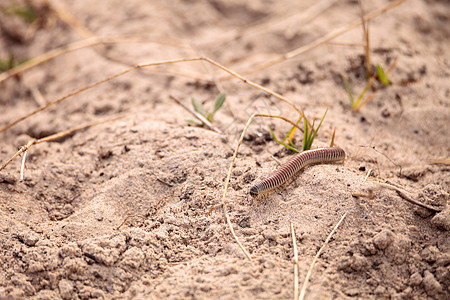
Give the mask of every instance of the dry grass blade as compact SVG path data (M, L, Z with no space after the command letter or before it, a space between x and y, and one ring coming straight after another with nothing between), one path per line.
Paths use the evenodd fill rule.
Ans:
M355 112L359 112L364 105L365 105L375 97L375 94L370 94L367 98L363 100L363 98L366 92L370 89L374 82L377 78L380 79L378 74L373 74L370 78L370 79L366 86L360 95L357 100L353 101L352 99L352 110ZM395 67L397 63L397 57L391 65L385 76L387 76ZM348 83L345 78L346 77L343 77L345 86L346 86L347 91L349 94L351 96L349 88Z
M331 141L329 146L330 148L334 146L335 136L336 131L336 127L335 126L332 134L332 136Z
M450 157L439 157L437 158L431 158L428 160L430 164L435 164L450 165Z
M339 221L330 233L325 241L323 245L319 250L313 260L306 276L300 293L299 300L303 300L305 296L306 288L308 282L312 272L313 267L331 238L334 233L338 228L348 213L346 212L341 218Z
M223 205L224 209L224 214L225 218L230 230L233 237L238 244L241 249L247 258L248 258L251 262L252 258L250 254L243 245L238 238L234 231L231 221L227 212L226 213L226 208L225 204Z
M76 50L95 45L101 43L98 38L91 38L75 42L71 44L54 49L39 56L33 58L7 71L0 74L0 82L1 82L28 69L36 66L65 53L71 52Z
M390 189L395 190L400 197L405 200L413 204L429 210L433 212L440 212L443 210L442 209L431 206L413 199L405 193L405 191L393 185L386 183L380 183L380 186Z
M369 146L372 150L379 154L383 156L387 159L394 165L399 168L399 172L401 175L402 171L402 166L392 160L389 156L382 152L377 150L375 147L376 146ZM380 172L379 173L380 175Z
M364 101L361 101L358 107L354 109L355 112L359 112L364 105L365 105L372 100L375 96L375 94L373 94L369 95Z
M394 60L394 61L391 65L386 73L386 75L389 75L393 70L396 66L398 61L398 57L397 56Z
M294 23L297 28L309 22L331 7L338 0L321 0L304 10L299 11L289 6L286 12L281 12L271 11L271 15L276 16L274 17L263 18L242 28L236 30L232 30L219 40L208 41L205 43L199 44L200 47L206 47L212 44L218 47L224 47L228 43L239 38L255 36L256 34L267 33L269 30L286 29L285 23L290 24Z
M51 6L53 10L58 16L60 19L71 27L79 34L83 37L86 38L90 38L95 36L95 34L88 29L88 28L83 25L66 9L62 6L61 1L50 0L49 3Z
M28 151L26 150L24 153L22 160L22 162L20 172L20 181L23 181L24 177L24 172L26 159Z
M304 113L302 109L297 107L294 103L286 98L280 94L270 90L260 85L245 78L239 74L235 72L216 62L215 61L205 57L196 60L202 60L206 61L215 66L223 70L233 76L239 79L245 83L251 86L263 91L288 104L292 106L300 115L300 116L305 117Z
M47 102L40 91L39 90L39 89L35 87L30 87L31 93L34 99L39 106L43 106L46 105Z
M128 43L131 42L138 42L141 40L134 38L105 38L94 37L75 42L49 51L43 54L28 60L25 62L7 71L0 74L0 82L25 71L26 70L34 67L50 60L58 56L71 52L84 48L102 44Z
M367 75L369 76L373 75L372 74L370 59L370 52L369 31L369 23L364 20L364 11L363 7L362 2L361 0L358 0L360 8L361 23L363 31L364 44L365 52L365 59Z
M363 20L359 19L347 25L337 29L322 37L317 39L310 43L285 54L279 56L275 58L255 69L251 71L253 72L259 71L261 70L283 61L297 56L313 49L331 40L344 33L361 25L362 21ZM397 0L397 1L390 3L384 7L374 10L363 17L366 22L374 18L399 5L406 0Z
M363 183L365 183L370 175L372 171L372 169L369 169L366 176L365 177L363 181Z
M143 219L147 218L143 215L137 214L131 214L133 215L128 215L115 229L116 231L120 230L120 229L129 219L134 218L139 218Z
M296 238L294 230L293 224L291 221L290 225L291 229L291 233L293 242L294 260L294 300L297 300L299 296L299 291L298 268L299 263L298 256L298 252L296 242Z
M313 5L307 8L307 9L301 12L303 13L299 16L294 15L295 19L295 24L291 24L290 28L294 27L298 28L305 24L309 23L337 2L337 0L323 0L317 2ZM285 34L287 38L293 38L294 34L295 33L289 33L290 29Z
M125 115L121 115L103 120L93 122L76 127L63 131L57 133L40 139L36 140L35 144L44 143L42 142L47 142L58 139L71 134L77 131L89 128L90 127L112 121L125 117Z
M60 1L50 0L50 4L53 10L60 19L72 28L82 37L86 39L93 38L98 38L90 29L85 26L73 15L68 11ZM101 55L110 60L121 64L130 65L121 59L112 57L108 55L104 46L105 42L102 42L96 45L93 45L94 49Z
M247 79L213 60L206 57L195 57L193 58L188 58L169 60L157 62L140 64L113 75L68 94L47 104L16 120L0 129L0 133L5 131L15 125L33 115L43 110L75 95L123 75L135 70L148 67L155 66L185 62L201 61L205 61L219 68L242 81L247 84L273 96L278 99L290 105L303 117L304 113L302 109L297 107L293 102L281 95Z
M22 146L16 153L1 166L0 167L0 171L2 170L18 156L28 150L29 147L36 142L36 140L32 140L28 142L27 145Z
M344 46L347 47L364 47L365 45L366 44L360 43L354 43L338 42L327 42L328 45Z
M374 82L377 77L375 73L370 79L364 89L355 101L352 102L352 110L356 112L357 112L374 97L371 95L363 101L364 96L369 89L370 89Z
M197 118L207 127L211 130L212 130L220 134L222 134L222 132L217 128L212 125L204 116L197 112L191 109L179 100L173 96L170 96L170 98L190 113L192 114Z
M120 115L122 116L118 116L104 120L94 122L82 125L74 128L59 132L55 134L44 137L40 139L36 139L30 140L27 144L23 146L7 161L0 167L0 171L2 170L13 161L16 157L25 152L25 153L30 149L32 145L47 142L61 138L80 130L104 123L116 120L120 118L124 117L124 115ZM21 168L23 168L24 164L23 162ZM23 170L20 172L23 173Z

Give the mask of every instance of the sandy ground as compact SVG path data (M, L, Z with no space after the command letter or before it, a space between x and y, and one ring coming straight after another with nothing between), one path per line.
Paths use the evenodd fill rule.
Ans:
M310 10L317 1L272 0L150 1L94 1L64 0L60 4L96 36L139 38L141 42L125 42L81 49L56 58L0 83L0 128L44 104L138 63L201 56L206 56L285 96L304 110L310 119L320 118L328 107L328 113L313 147L327 146L336 126L336 144L347 151L346 163L318 165L304 169L291 183L263 199L250 199L249 188L279 167L273 156L283 162L293 154L272 140L268 131L270 125L280 137L291 126L279 120L261 119L252 124L235 163L226 200L235 232L254 259L249 261L234 241L219 208L208 215L209 209L219 204L228 169L238 138L252 112L278 114L295 121L299 116L290 106L204 62L183 63L138 70L70 98L35 115L0 134L0 163L4 163L28 140L125 113L126 117L79 131L63 139L33 146L28 153L24 181L19 181L20 157L0 172L0 299L112 299L292 299L294 295L294 253L289 223L294 223L299 259L299 283L301 287L312 259L344 212L348 214L316 264L306 291L306 299L448 299L450 294L450 255L449 166L429 160L449 156L450 34L448 1L409 1L370 22L371 62L388 67L397 57L397 64L390 76L393 84L386 88L377 81L372 91L376 96L358 113L352 112L341 76L347 77L356 95L366 86L363 47L326 44L266 69L251 72L272 58L302 46L360 17L358 1L338 1L314 16ZM42 21L36 32L18 18L1 14L0 58L6 59L11 52L20 61L83 38L76 31L47 10L41 8ZM183 120L190 114L170 99L173 95L188 105L193 95L210 108L221 91L228 93L226 102L213 121L223 134L190 125ZM401 187L413 198L444 210L433 214L405 201L394 190L379 187L379 183L388 181ZM332 41L340 43L361 43L361 26ZM363 1L366 12L386 5L389 1ZM365 193L372 197L351 197L356 193ZM300 133L295 140L298 146L302 140Z

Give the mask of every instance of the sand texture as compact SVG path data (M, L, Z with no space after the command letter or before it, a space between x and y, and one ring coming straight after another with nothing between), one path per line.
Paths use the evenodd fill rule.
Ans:
M82 48L59 56L0 82L0 128L45 104L141 63L206 56L294 102L316 125L328 108L328 112L312 148L328 146L335 127L335 144L343 148L348 156L344 163L322 164L305 168L287 184L263 198L254 199L248 195L251 186L268 176L294 154L272 139L269 127L281 138L292 126L278 119L255 119L245 136L232 170L226 200L228 214L237 236L253 259L246 258L231 234L220 205L228 171L239 137L252 113L280 115L295 122L300 116L290 105L230 75L205 61L183 62L138 69L69 98L38 113L0 133L0 166L28 142L85 124L118 116L123 117L78 131L59 139L34 145L27 152L23 181L19 179L23 153L0 172L0 299L292 299L294 295L294 252L290 223L295 229L298 254L298 282L301 289L313 258L343 214L347 215L316 263L306 290L306 299L450 299L450 164L450 6L448 1L410 0L369 21L371 63L387 69L395 62L387 88L377 79L364 97L375 95L359 112L352 111L342 77L346 77L356 98L367 84L361 25L312 50L265 68L264 63L306 45L360 18L359 1L185 0L170 1L160 0L98 1L76 0L53 1L31 1L40 20L31 24L16 16L0 11L0 57L4 62L12 52L15 61L23 61L92 36L109 38L108 43ZM210 111L219 92L228 94L224 105L215 115L212 123L221 133L185 122L192 115L170 98L175 97L190 108L193 95ZM363 1L366 13L390 4L387 0ZM405 196L435 208L434 212L405 201ZM293 142L301 148L303 134L297 131ZM2 7L24 1L1 0ZM385 183L399 187L400 193Z

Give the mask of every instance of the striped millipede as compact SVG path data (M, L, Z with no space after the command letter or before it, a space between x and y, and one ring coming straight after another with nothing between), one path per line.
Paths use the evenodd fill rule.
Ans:
M329 148L322 148L304 151L297 154L287 162L285 163L269 177L251 187L250 192L250 196L256 197L267 193L280 186L295 175L299 171L303 168L309 165L321 163L337 162L345 159L345 151L339 147L333 147Z

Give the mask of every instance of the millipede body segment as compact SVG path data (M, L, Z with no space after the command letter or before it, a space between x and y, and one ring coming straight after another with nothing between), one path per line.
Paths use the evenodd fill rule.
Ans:
M304 151L297 154L287 162L284 164L270 176L264 180L251 187L250 192L250 196L256 197L264 194L280 186L293 176L304 167L314 164L336 162L341 161L345 159L345 151L339 147L333 147L329 148L322 148Z

